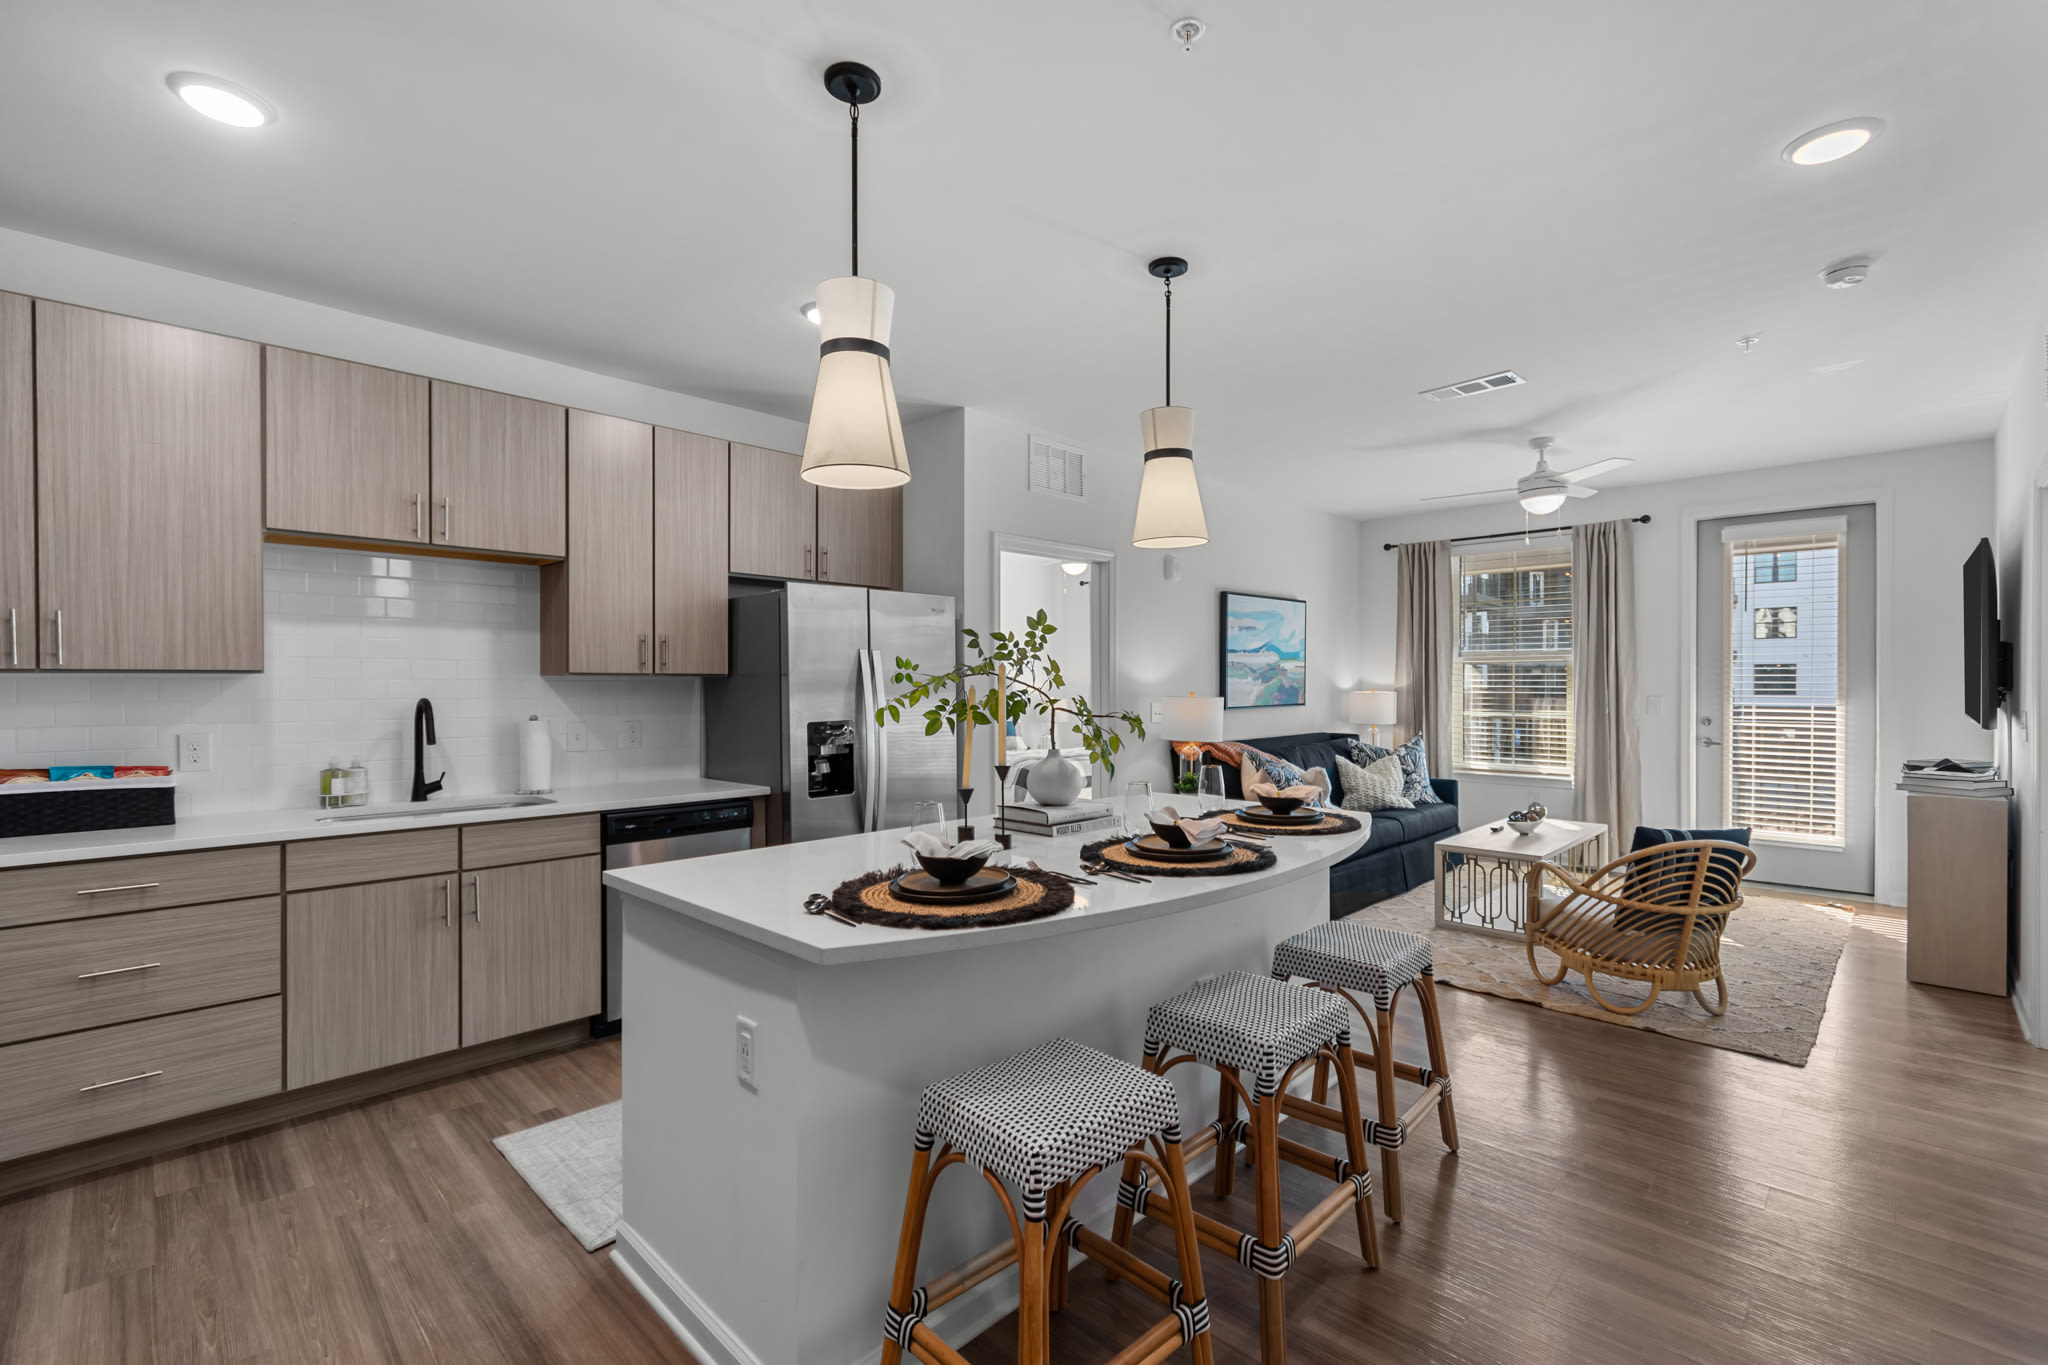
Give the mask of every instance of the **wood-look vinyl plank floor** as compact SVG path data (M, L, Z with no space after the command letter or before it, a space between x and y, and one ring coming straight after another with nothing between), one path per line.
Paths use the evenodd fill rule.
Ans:
M1309 1250L1287 1280L1290 1358L1311 1365L1364 1361L1497 1365L1659 1358L1704 1365L1823 1362L1890 1365L2048 1361L2048 1055L2023 1044L2005 1000L1908 986L1896 938L1852 929L1811 1064L1801 1069L1456 990L1441 991L1465 1148L1448 1156L1427 1120L1403 1152L1407 1221L1382 1227L1383 1269L1366 1272L1348 1219ZM491 1146L491 1138L617 1098L619 1045L606 1043L511 1063L0 1201L0 1362L334 1362L687 1362L691 1359L603 1254L584 1254ZM1077 1365L1106 1360L1159 1312L1152 1301L1082 1265L1054 1330L1055 1359ZM1240 1266L1205 1256L1219 1362L1257 1360L1256 1287ZM1002 1322L964 1349L975 1365L1013 1359L1014 1322ZM1219 1210L1202 1185L1199 1205L1248 1227L1250 1181ZM1314 1178L1289 1166L1282 1178L1296 1212L1319 1193ZM1140 1223L1139 1247L1162 1266L1170 1259L1158 1226ZM1421 1057L1412 1004L1403 1004L1401 1055ZM892 1254L895 1227L875 1229L877 1260Z

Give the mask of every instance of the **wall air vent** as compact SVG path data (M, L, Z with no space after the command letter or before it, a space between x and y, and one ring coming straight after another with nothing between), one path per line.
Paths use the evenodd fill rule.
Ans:
M1484 376L1423 391L1420 395L1432 401L1443 401L1474 396L1500 389L1522 385L1527 381L1513 371L1502 371Z
M1028 457L1028 488L1030 492L1079 499L1085 498L1085 452L1035 435L1029 438Z

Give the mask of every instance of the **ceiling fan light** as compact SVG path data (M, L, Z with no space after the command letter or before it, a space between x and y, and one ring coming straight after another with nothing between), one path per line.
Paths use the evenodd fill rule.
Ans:
M1519 500L1522 507L1532 516L1543 516L1556 512L1566 501L1567 495L1562 489L1533 491L1523 494Z
M801 478L816 485L846 489L881 489L907 484L911 475L891 372L888 343L893 317L893 290L864 277L840 277L819 284L817 301L821 339L820 365L803 455Z

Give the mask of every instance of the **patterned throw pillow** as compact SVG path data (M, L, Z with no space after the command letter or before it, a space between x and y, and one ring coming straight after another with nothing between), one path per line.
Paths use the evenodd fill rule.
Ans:
M1403 794L1411 805L1418 806L1443 803L1431 786L1424 736L1417 734L1395 749L1388 749L1355 739L1346 741L1353 763L1367 765L1390 755L1397 757L1404 775Z
M1396 758L1391 754L1365 766L1354 764L1340 754L1335 759L1343 793L1341 805L1344 810L1363 812L1390 809L1412 808L1412 803L1402 793L1404 775Z
M1304 784L1318 788L1321 793L1315 804L1328 806L1332 790L1331 776L1320 767L1305 770L1273 755L1245 746L1240 771L1240 785L1246 791L1252 782L1267 782L1278 788Z

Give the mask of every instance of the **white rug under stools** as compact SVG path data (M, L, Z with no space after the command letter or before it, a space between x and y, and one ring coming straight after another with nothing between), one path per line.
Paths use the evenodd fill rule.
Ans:
M621 1102L615 1102L495 1139L493 1144L586 1250L591 1252L613 1241L622 1210L622 1145Z

